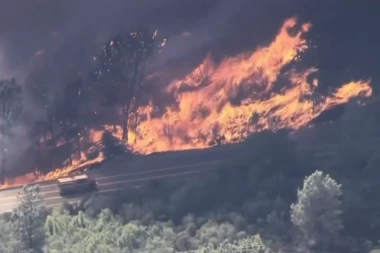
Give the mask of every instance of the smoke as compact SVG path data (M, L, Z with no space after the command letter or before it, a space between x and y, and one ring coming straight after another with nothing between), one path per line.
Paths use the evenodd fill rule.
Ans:
M60 96L62 87L68 82L77 77L78 73L86 73L94 68L93 57L99 53L102 46L110 37L118 33L142 27L158 29L161 36L169 39L170 43L169 49L152 65L159 66L165 63L170 58L188 54L205 44L216 39L222 33L224 28L246 0L240 0L233 3L225 0L195 1L155 0L132 1L114 0L110 3L99 0L86 0L78 2L73 0L63 1L34 0L26 2L17 1L8 1L3 5L0 11L1 20L0 29L0 78L16 77L18 82L30 87L36 76L39 83L43 83L49 87L53 101ZM41 113L31 98L31 94L26 94L28 104L31 104L27 113L39 118ZM191 36L179 36L186 31L190 32Z
M200 1L150 0L135 1L129 0L114 0L110 3L100 0L66 1L33 0L28 2L18 0L10 1L3 5L0 11L0 78L8 78L15 77L20 85L24 88L26 122L20 127L24 131L16 131L17 140L10 139L9 148L16 151L18 145L29 149L31 141L26 138L28 131L28 126L46 117L45 108L37 101L32 92L34 85L46 85L49 90L49 100L51 104L61 98L62 87L82 73L86 73L94 68L93 57L99 53L102 46L110 37L118 33L142 27L146 27L159 30L160 35L167 38L169 42L167 49L151 66L155 68L163 65L172 59L189 55L203 47L215 42L225 33L224 29L244 6L248 0L233 1L223 0ZM8 160L9 164L18 159L16 158ZM23 152L14 152L19 156ZM24 139L26 143L19 143Z
M270 41L285 18L298 14L304 18L308 18L311 10L318 13L311 4L304 12L305 5L297 5L304 1L294 0L285 2L280 0L260 1L238 0L240 1L218 0L203 1L199 0L188 0L179 2L174 0L114 0L108 3L102 0L64 1L34 0L29 1L13 0L3 4L0 10L0 78L16 77L26 88L26 106L29 123L44 117L43 109L33 101L32 96L28 90L31 84L32 75L37 75L40 82L48 85L52 92L49 99L53 102L60 96L62 87L77 76L79 72L87 72L94 67L93 56L98 54L103 43L115 34L136 28L145 27L159 30L159 35L168 39L167 47L150 67L154 69L181 59L182 65L175 64L176 70L169 73L179 74L185 64L196 65L204 57L205 51L240 51L248 47L253 48L264 41ZM328 31L331 24L339 24L330 18L327 26L319 26L314 13L310 21L314 24L320 38L333 37ZM325 5L323 12L336 13L341 6L335 6L329 10ZM345 60L343 56L352 55L347 51L334 58ZM321 84L340 83L327 79ZM334 26L334 34L342 28ZM344 44L349 45L351 40L346 40ZM349 22L359 22L355 18ZM372 58L377 54L371 52Z
M12 166L15 166L14 161L20 161L20 158L24 155L26 150L30 147L31 143L27 135L28 133L28 124L20 124L10 130L9 135L4 140L4 150L0 154L0 159L4 162L7 171L11 171ZM10 46L5 39L0 39L0 79L7 79L16 78L18 82L23 82L25 79L25 72L23 67L16 67L10 62L8 60L10 57L9 50ZM22 164L16 165L26 167ZM4 138L2 135L0 138Z
M246 5L247 1L245 0L232 1L223 1L206 16L201 18L188 29L180 33L169 38L166 49L159 59L154 64L159 66L164 65L168 61L181 58L187 56L191 53L197 53L202 48L220 39L226 33L226 29L234 16Z
M332 19L341 7L339 4L331 5L315 4L305 5L304 1L296 0L284 2L279 0L261 1L241 0L237 1L219 0L202 1L148 0L135 1L129 0L114 0L110 3L100 0L84 0L79 2L74 0L62 1L36 0L27 1L16 0L4 2L0 11L0 50L6 50L7 54L0 59L12 70L9 74L20 72L24 75L37 69L42 71L46 79L54 86L58 86L76 75L79 71L91 69L92 65L92 57L98 53L101 46L111 36L122 31L146 26L154 29L158 28L161 34L168 39L167 49L152 66L159 66L174 58L179 58L195 54L204 47L221 48L227 49L238 48L254 47L256 42L260 43L273 35L272 33L285 18L296 14L315 24L318 31L319 44L323 44L323 30L328 36L330 24L334 24L334 33L338 32L346 34L350 29L335 27L347 21L346 16L358 10L358 6L351 5L338 17L342 19L339 23ZM329 17L318 29L318 23L321 18L317 17L317 13L324 13ZM369 14L361 26L369 28ZM345 47L339 49L352 50L347 48L349 43L344 43ZM2 63L0 73L4 75L4 67ZM330 48L337 48L337 45L329 43ZM356 24L360 20L348 19ZM367 5L359 9L371 9ZM333 61L338 61L340 57L334 57ZM367 38L365 44L361 43L367 47ZM6 49L2 48L5 42ZM326 21L329 25L325 26Z
M84 73L94 68L92 58L99 53L102 44L115 34L136 28L148 26L153 29L165 26L167 35L178 29L177 24L183 27L203 16L218 5L218 1L209 1L205 4L201 1L184 1L180 2L173 0L150 0L136 1L115 0L111 2L105 2L100 0L66 1L32 0L28 2L16 0L17 1L6 1L0 10L0 79L15 77L18 84L24 88L25 117L22 124L15 128L12 135L8 140L8 170L12 171L16 161L31 145L32 140L27 137L31 125L47 116L44 106L32 96L33 85L46 85L49 90L49 99L52 104L61 96L62 87L76 77L80 71Z
M25 2L15 1L9 2L1 8L0 15L3 19L0 28L0 37L8 41L11 46L8 48L9 52L6 61L10 62L15 68L27 66L25 71L29 72L37 68L45 68L45 74L51 82L63 82L81 70L90 68L92 56L96 55L105 41L111 36L120 32L124 32L137 27L148 26L152 28L165 27L167 31L173 29L173 23L187 24L216 6L217 1L210 1L206 5L200 2L189 1L181 2L170 0L161 1L155 0L131 1L115 0L110 3L99 0L86 0L78 2L73 0L65 1L50 1L44 0L38 1L37 0ZM17 13L18 23L13 22ZM33 57L41 59L30 62ZM191 12L185 15L185 11ZM36 6L39 10L37 15Z
M0 39L5 40L8 44L6 61L16 69L21 69L26 74L38 70L52 86L60 86L77 75L79 71L91 70L93 66L92 57L98 54L103 44L112 36L118 33L142 27L146 27L159 30L159 34L168 39L167 48L152 67L158 67L164 64L169 60L195 54L202 48L223 44L226 36L234 30L233 36L236 36L236 28L244 28L236 39L236 44L241 44L247 33L245 24L247 20L236 19L243 10L251 9L248 20L254 24L257 16L261 17L262 24L273 18L279 21L269 27L270 31L292 13L281 13L280 17L269 16L263 18L260 7L264 7L264 2L252 5L250 0L227 1L229 0L192 1L188 0L179 2L174 0L144 0L138 1L126 0L114 0L110 3L99 0L84 0L79 2L74 0L62 1L34 0L26 2L17 0L9 1L1 7L0 14L2 20L0 27ZM256 33L257 23L249 33ZM277 0L271 1L278 4Z
M15 78L23 80L24 76L22 74L23 70L19 68L17 69L14 68L9 64L8 59L10 58L8 52L9 45L7 45L6 41L0 39L0 77L4 79Z

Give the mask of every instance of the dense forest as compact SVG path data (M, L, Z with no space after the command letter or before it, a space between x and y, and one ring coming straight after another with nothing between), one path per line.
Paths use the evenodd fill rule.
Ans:
M95 252L173 252L199 249L199 252L276 252L287 249L291 252L367 252L377 244L380 228L378 208L378 183L374 180L368 180L368 175L376 175L376 167L373 163L358 167L356 158L351 160L351 167L343 160L333 162L334 166L329 167L328 171L316 170L316 164L298 158L295 144L290 138L286 130L275 133L267 131L252 136L245 143L248 152L235 157L233 161L222 165L218 171L210 172L206 176L189 181L166 183L155 182L142 188L130 188L108 195L95 195L75 205L66 204L59 210L48 210L44 205L37 186L24 187L19 196L21 204L11 215L3 216L1 228L1 252ZM347 148L343 146L337 151L349 154Z

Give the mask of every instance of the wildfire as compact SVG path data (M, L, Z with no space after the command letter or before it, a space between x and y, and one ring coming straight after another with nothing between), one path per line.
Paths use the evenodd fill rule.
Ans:
M89 151L85 152L81 151L80 155L71 155L71 162L65 166L57 168L50 172L42 176L37 170L33 172L29 173L25 175L13 178L6 178L6 179L3 185L0 185L0 189L8 188L8 187L26 184L46 181L49 180L53 180L61 177L66 176L71 173L76 171L81 168L84 168L93 164L97 164L105 159L103 152L99 151L91 160L89 157ZM96 147L96 151L100 150L100 146L102 135L105 130L101 130L89 129L87 138L81 138L81 143L85 144L89 143L95 145L91 147ZM60 147L66 143L62 140L58 140L55 147Z
M300 59L301 55L308 47L304 35L311 29L311 24L301 24L299 31L290 35L289 31L296 28L297 23L295 18L287 19L272 43L267 46L262 46L251 52L247 52L235 57L226 58L216 66L210 55L191 73L181 80L176 80L168 85L167 92L175 97L176 103L164 109L163 117L154 117L156 108L152 104L139 108L138 113L142 119L135 131L129 131L129 145L139 152L145 154L162 151L198 148L203 148L214 144L216 140L221 139L225 142L234 142L242 140L250 133L268 128L275 129L287 127L296 129L304 125L323 111L334 105L346 102L351 98L359 95L370 96L372 92L369 82L361 81L344 84L333 93L325 97L314 93L319 81L315 78L310 85L307 80L309 76L319 70L313 67L297 72L292 70L284 72L284 67Z
M28 183L35 182L37 179L36 174L32 172L25 175L13 178L7 178L4 183L4 184L0 186L0 189L7 188L13 186L17 186L22 185Z
M304 24L298 25L296 19L292 18L285 21L274 40L266 46L262 46L253 51L227 58L216 64L209 54L202 63L189 74L180 80L175 80L168 84L166 90L175 100L174 104L165 108L161 108L152 102L145 106L140 106L136 112L138 116L137 125L129 130L127 145L135 151L144 154L162 151L204 148L219 143L227 143L241 141L250 133L267 129L278 129L286 127L296 129L304 125L324 111L332 106L346 102L352 97L363 96L369 97L372 93L372 89L368 81L354 81L344 84L331 94L325 95L318 94L315 90L318 86L318 80L315 78L309 82L311 75L319 71L314 66L300 71L289 65L300 60L302 53L308 49L308 44L304 36L311 28L311 24ZM101 161L105 158L101 152L97 158L89 161L83 152L80 157L75 160L72 165L65 168L60 168L44 176L42 180L58 178L87 164ZM121 140L122 130L120 126L105 125L103 129L112 132L114 136ZM88 133L92 143L100 143L103 130L93 130ZM148 76L160 80L160 74ZM24 181L31 181L28 174Z
M89 160L83 152L81 152L81 156L79 158L73 159L72 164L64 167L58 168L50 172L45 175L41 175L37 172L32 172L25 175L13 178L7 178L4 183L0 188L1 189L7 188L13 186L17 186L25 184L41 182L56 179L61 177L66 176L72 172L76 171L81 168L94 164L98 163L104 160L104 155L100 151L99 156L94 159Z

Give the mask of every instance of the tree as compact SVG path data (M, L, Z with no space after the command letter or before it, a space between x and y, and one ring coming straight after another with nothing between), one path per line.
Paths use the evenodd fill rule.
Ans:
M107 131L104 131L101 141L103 148L103 153L106 158L111 157L115 155L119 155L123 153L125 153L126 149L125 149L124 145L121 144L119 140L112 135L113 134Z
M64 93L64 97L62 107L62 112L64 120L64 131L66 135L69 139L74 138L76 145L76 153L80 158L81 152L81 148L80 141L83 131L83 126L81 118L81 109L84 103L83 94L83 85L82 81L78 79L68 84L65 88Z
M80 211L77 215L70 215L66 213L61 214L55 213L47 218L45 227L48 237L47 249L52 253L58 252L69 253L73 252L94 253L107 253L118 252L122 253L137 252L141 253L156 252L174 252L175 232L171 223L160 223L147 227L142 225L137 222L132 222L125 224L121 223L111 212L109 209L103 209L97 217L91 218L83 212Z
M22 91L21 87L17 84L15 79L6 79L4 80L0 80L0 135L0 150L1 154L0 183L4 183L5 175L6 160L7 150L7 139L11 132L11 128L19 121L22 110Z
M232 243L227 242L227 241L215 247L212 245L208 245L204 246L199 249L199 252L204 253L239 253L243 252L262 253L268 253L272 252L264 243L261 238L260 235L257 235L253 236L238 240L236 242Z
M93 221L89 219L89 217L85 216L83 212L80 212L76 215L72 216L66 212L61 213L53 212L53 214L49 215L46 220L45 225L45 229L47 236L47 242L46 247L48 248L48 252L53 253L58 252L56 253L86 252L84 249L86 242L86 238L90 232L89 227Z
M297 202L291 205L291 221L301 232L306 243L316 246L324 247L335 239L338 233L342 228L342 222L340 216L342 212L340 208L341 203L340 198L342 195L341 185L338 183L328 175L324 175L321 171L317 171L304 179L303 188L298 190L297 195Z
M256 132L260 130L261 130L262 127L259 124L260 119L260 115L256 112L253 112L250 118L249 119L248 125L251 126L251 124L254 128L255 133ZM249 127L248 130L249 132Z
M38 185L34 185L30 186L24 186L18 195L20 205L16 208L12 214L11 219L16 231L17 238L20 240L22 248L29 251L34 253L42 252L42 248L44 244L45 235L44 230L44 225L46 214L46 209L43 200L42 196L40 194L40 190Z
M42 158L42 151L41 153L42 148L40 147L42 147L40 137L41 139L41 133L42 135L46 132L43 129L45 124L44 123L43 121L37 121L34 125L32 130L30 131L29 136L31 140L34 140L35 160L35 172L39 171L41 170ZM46 137L43 138L46 140Z
M37 123L36 127L38 132L44 136L44 139L46 139L46 133L50 134L50 138L54 138L54 128L53 124L54 120L52 98L52 90L49 86L47 81L43 79L42 74L38 72L34 72L28 75L27 84L26 88L28 93L32 95L33 102L41 108L45 115L44 119Z
M0 219L0 252L3 253L10 253L19 252L21 253L23 249L21 248L19 239L17 238L15 229L11 222Z
M122 34L114 37L104 47L98 58L99 65L96 72L97 80L105 100L108 104L114 106L118 112L121 109L123 120L122 127L123 131L122 136L123 140L128 141L128 135L130 115L136 112L140 93L145 73L145 68L148 61L153 54L156 44L156 40L157 30L153 34L144 30L136 32Z

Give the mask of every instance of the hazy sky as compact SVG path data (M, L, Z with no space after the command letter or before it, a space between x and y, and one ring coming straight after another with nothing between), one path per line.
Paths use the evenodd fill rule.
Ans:
M41 69L47 73L50 80L63 80L79 69L88 68L91 57L98 52L101 45L112 35L118 32L141 26L158 27L165 36L170 38L166 53L167 58L191 55L194 51L201 50L207 51L212 50L221 54L234 53L269 41L285 18L296 15L305 21L311 21L314 25L311 35L318 48L310 59L329 71L348 71L360 73L352 75L377 75L380 41L377 26L380 22L380 17L377 13L380 4L373 0L349 1L327 0L314 1L308 0L148 0L67 0L63 1L53 0L2 0L0 11L0 75L5 77L14 76L21 78L30 70ZM179 36L185 31L191 32L192 36Z

